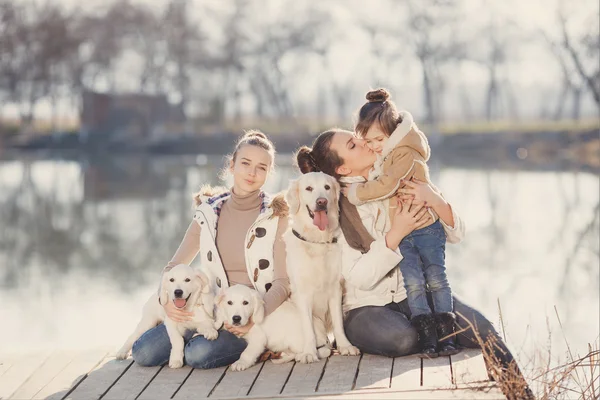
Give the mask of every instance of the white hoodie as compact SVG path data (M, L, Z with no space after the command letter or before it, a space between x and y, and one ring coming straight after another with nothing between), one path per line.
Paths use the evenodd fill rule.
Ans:
M356 206L358 212L365 227L375 240L371 245L370 250L364 254L348 245L342 235L339 242L342 247L342 273L345 280L343 306L345 311L364 306L382 306L392 302L400 302L407 297L401 273L397 266L402 259L399 249L391 250L386 246L385 235L388 222L386 201L375 201ZM452 209L454 227L449 226L440 218L447 236L447 242L455 244L463 240L465 233L465 227L463 222L456 212ZM365 182L364 177L345 177L340 180L346 183Z

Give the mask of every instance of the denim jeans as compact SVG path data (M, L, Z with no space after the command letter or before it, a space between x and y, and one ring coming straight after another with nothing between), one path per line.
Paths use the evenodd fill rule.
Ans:
M365 306L350 310L346 315L344 323L345 332L350 342L365 353L393 357L398 357L417 353L419 349L416 330L410 323L411 312L406 299L398 303L390 303L384 306ZM512 355L490 321L479 312L454 297L453 302L454 307L453 311L457 314L457 332L456 341L458 345L468 348L479 348L475 334L469 327L467 320L476 327L481 337L485 340L493 340L497 343L494 348L495 354L502 364L507 365L514 360Z
M429 226L412 232L404 238L400 244L399 248L403 258L399 265L403 277L410 309L413 316L433 313L428 304L426 294L427 289L431 292L435 312L452 312L452 294L445 270L445 251L446 235L441 222L438 220Z
M246 341L225 330L220 330L218 338L214 341L210 341L201 336L192 337L194 332L188 331L184 337L186 344L184 350L184 363L194 368L203 369L216 368L229 365L237 361L247 345ZM132 356L135 362L143 366L156 366L168 363L170 355L171 344L164 324L160 324L144 333L134 344L132 348Z

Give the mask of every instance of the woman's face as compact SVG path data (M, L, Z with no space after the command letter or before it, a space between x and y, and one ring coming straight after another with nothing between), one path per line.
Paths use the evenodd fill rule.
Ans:
M235 193L242 196L258 190L264 185L272 166L273 161L269 152L257 146L251 145L245 145L237 151L235 162L231 162L230 170L233 176Z
M343 176L367 176L369 171L372 167L376 159L375 153L367 146L365 141L356 137L351 133L342 131L335 134L332 139L330 149L336 152L344 162L341 166L337 168L337 173Z

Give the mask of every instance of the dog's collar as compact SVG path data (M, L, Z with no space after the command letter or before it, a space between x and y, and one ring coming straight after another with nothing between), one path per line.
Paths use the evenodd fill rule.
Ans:
M308 240L298 233L296 230L292 229L292 233L299 239L306 242L318 244L336 244L338 240L338 238L337 237L333 237L331 241L325 242L312 242Z

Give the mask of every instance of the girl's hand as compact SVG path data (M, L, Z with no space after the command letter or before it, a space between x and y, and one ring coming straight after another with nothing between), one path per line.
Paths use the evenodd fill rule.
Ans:
M445 202L441 195L438 193L426 182L421 181L415 178L411 180L403 180L400 182L406 186L400 189L401 194L399 198L404 201L412 199L414 204L426 203L431 207L435 207Z
M231 333L235 335L239 338L243 336L249 332L249 331L254 325L251 318L245 326L237 326L231 325L227 323L224 324L224 328Z
M413 204L412 198L403 203L400 199L397 199L398 207L395 213L391 218L391 229L386 235L386 243L388 248L395 250L403 239L414 230L422 227L431 221L431 216L428 212L427 203L417 204Z
M175 306L172 301L168 301L163 307L168 317L172 320L176 322L186 322L191 320L195 313L179 309Z

